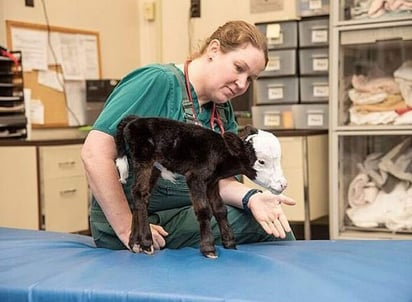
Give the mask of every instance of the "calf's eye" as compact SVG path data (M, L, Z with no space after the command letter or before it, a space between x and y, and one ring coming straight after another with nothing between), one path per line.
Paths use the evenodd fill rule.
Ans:
M258 160L258 162L260 165L264 165L265 163L265 161L263 160Z

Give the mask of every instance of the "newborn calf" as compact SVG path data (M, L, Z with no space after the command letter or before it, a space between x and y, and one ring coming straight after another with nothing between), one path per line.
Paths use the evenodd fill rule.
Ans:
M126 153L128 154L136 177L132 192L134 203L132 226L129 247L135 252L144 252L151 255L154 251L152 237L148 219L147 209L151 191L160 176L173 181L175 172L185 176L190 192L193 205L200 227L200 250L205 257L216 258L216 251L210 221L213 214L216 219L221 233L222 243L225 248L235 248L235 238L227 220L227 211L219 194L218 183L220 179L241 174L278 195L285 189L287 184L280 165L281 148L278 140L273 134L247 126L242 138L233 133L227 132L222 135L211 130L200 126L163 118L143 118L135 116L127 116L119 123L115 139L118 156L116 160L121 182L125 183L128 176L128 165Z

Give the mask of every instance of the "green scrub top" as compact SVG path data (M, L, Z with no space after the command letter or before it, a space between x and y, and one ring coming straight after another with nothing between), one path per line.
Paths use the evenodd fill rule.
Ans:
M172 64L165 65L159 64L153 64L135 70L123 78L108 98L102 111L92 128L115 136L117 126L121 119L128 115L134 115L152 117L164 117L185 122L185 115L182 105L185 89L180 83L184 83L184 75L180 68ZM159 211L191 205L188 189L184 177L180 175L174 183L160 178L152 192L149 207L149 214ZM205 127L210 128L210 120L212 112L213 102L205 104L200 111L197 95L191 85L191 92L198 121ZM231 104L228 102L223 105L223 113L219 112L226 131L237 132L237 125ZM130 175L124 189L131 208L133 208L131 189L134 179L134 175ZM97 202L93 200L92 207L98 207ZM214 131L220 131L216 123Z

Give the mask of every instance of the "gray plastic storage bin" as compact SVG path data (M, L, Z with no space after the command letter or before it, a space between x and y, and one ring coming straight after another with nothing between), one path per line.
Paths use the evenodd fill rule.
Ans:
M256 104L269 104L292 103L298 103L299 99L299 81L297 77L282 77L280 78L258 78L256 82L257 94Z
M311 16L324 15L328 15L329 13L329 0L298 0L298 11L300 16L304 17ZM333 1L337 1L339 0L335 0Z
M293 48L297 48L298 44L298 21L284 21L282 22L260 23L255 24L257 27L267 38L268 49L278 49Z
M292 105L266 105L262 106L252 106L252 120L254 126L260 129L293 129L294 127Z
M283 49L281 50L270 50L268 53L269 61L267 65L265 71L261 72L260 76L287 76L296 75L297 71L297 49Z
M302 77L299 79L300 89L300 99L301 103L320 102L328 102L329 98L329 81L328 76L317 76L315 77Z
M297 104L292 106L293 117L295 128L298 129L328 129L328 104Z
M299 67L301 75L317 75L321 74L323 75L327 75L329 70L329 49L325 47L323 48L313 48L299 49Z
M329 45L329 17L318 17L320 18L305 20L301 20L299 23L299 47L316 47L325 46Z

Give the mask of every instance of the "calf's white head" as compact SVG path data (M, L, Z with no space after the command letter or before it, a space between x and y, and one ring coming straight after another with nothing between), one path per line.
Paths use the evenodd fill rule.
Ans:
M266 131L256 129L247 125L245 131L246 131L245 142L249 142L252 143L257 159L253 167L257 173L256 178L251 180L257 184L267 189L275 194L280 194L287 188L287 180L285 179L281 165L281 146L277 137L271 133Z

